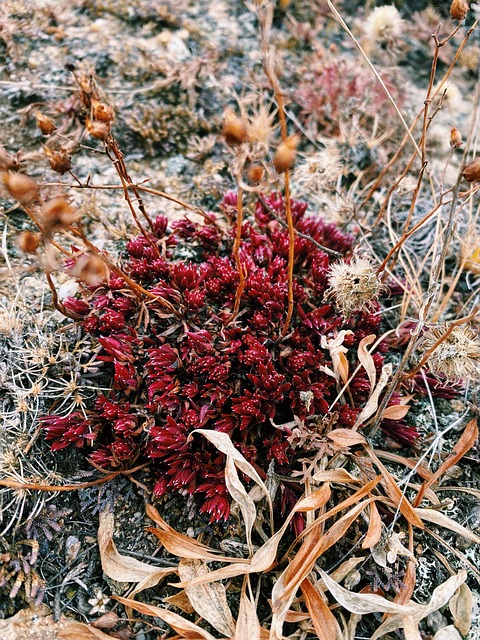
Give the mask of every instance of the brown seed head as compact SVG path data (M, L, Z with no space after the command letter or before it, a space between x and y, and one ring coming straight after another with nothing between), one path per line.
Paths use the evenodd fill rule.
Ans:
M250 182L254 183L258 183L261 181L264 174L264 168L260 165L256 164L250 166L247 172L247 177Z
M94 254L86 254L79 257L74 266L68 271L79 280L90 286L96 286L102 283L108 276L108 268L100 257Z
M234 110L227 108L224 113L224 120L223 133L227 145L232 146L237 146L248 141L248 129L246 120L238 116L232 111Z
M61 147L57 149L52 149L44 145L43 148L50 165L53 170L58 173L63 174L71 170L72 166L70 154L66 150Z
M467 0L452 0L450 7L450 14L452 18L459 21L463 20L468 12L469 8L469 4Z
M92 120L108 123L112 122L114 119L114 112L113 107L109 105L92 98L91 111Z
M3 174L3 182L9 194L21 204L27 204L37 199L39 195L39 185L31 178L21 173L9 172Z
M32 254L35 253L40 243L40 239L41 237L39 233L35 233L28 231L23 231L18 238L18 244L20 248L24 253L28 253Z
M479 156L467 165L466 165L463 171L463 176L466 181L471 182L475 182L480 181L480 156Z
M85 124L87 133L91 136L98 139L105 140L110 133L110 126L109 122L89 119L91 118L86 118Z
M37 125L43 135L50 135L56 130L56 126L53 120L49 117L45 115L40 112L35 112L36 121Z
M18 171L19 167L19 163L17 159L6 151L4 147L0 145L0 170L3 171L11 170L12 171Z
M119 619L118 615L113 611L109 611L90 623L91 626L98 629L112 629L117 623Z
M78 210L73 208L67 201L60 197L58 197L47 202L43 205L41 210L40 219L47 233L51 233L65 228L71 225L80 219L81 214Z
M293 167L296 157L296 150L300 140L299 134L295 134L290 136L279 145L274 155L273 162L275 169L278 173L282 173Z
M451 146L455 148L459 148L462 144L462 142L463 142L461 133L454 127L452 127L450 135L450 142Z

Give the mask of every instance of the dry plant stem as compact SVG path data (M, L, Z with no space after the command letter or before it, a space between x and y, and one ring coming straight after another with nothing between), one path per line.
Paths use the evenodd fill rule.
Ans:
M45 275L51 292L52 298L52 302L54 306L61 314L74 320L78 321L83 319L83 317L73 311L67 310L61 301L59 300L57 291L53 282L50 271L46 270Z
M107 474L102 478L92 481L77 484L57 485L49 485L36 482L24 482L7 479L0 479L0 486L21 490L33 490L49 492L64 492L77 490L104 484L117 477L122 475L129 476L138 471L148 466L148 462L130 469L114 471L115 472L107 472L100 470Z
M360 210L364 208L367 203L378 188L385 176L395 164L400 157L404 147L409 138L409 134L405 134L396 152L377 177L359 206ZM444 76L431 97L432 100L440 93L452 72L455 65L460 55L468 40L478 24L478 19L474 24L469 28L457 50ZM412 156L400 177L390 189L387 195L387 200L398 186L410 169L417 155L415 151ZM423 108L415 117L409 131L412 133L421 117L423 112ZM374 224L374 226L379 222L378 218ZM383 205L381 212L383 215L384 207Z
M274 62L269 38L271 25L273 17L273 4L269 2L262 13L259 6L258 17L261 25L262 33L262 42L263 62L265 73L274 93L278 111L282 141L286 140L288 136L283 94L280 85L274 66ZM290 178L290 170L287 168L284 172L284 192L286 219L289 233L289 245L287 275L288 283L288 301L287 314L281 335L283 337L287 334L293 312L294 301L293 288L294 252L295 235L291 207Z
M364 59L382 88L391 104L394 108L402 124L406 131L406 134L412 143L418 156L421 158L421 152L410 130L393 98L378 72L373 65L368 56L363 49L331 1L332 0L327 0L328 5L334 15L335 18L346 32Z
M295 230L296 235L309 241L315 246L324 252L337 258L342 258L342 254L334 250L329 248L322 245L313 238L307 234ZM283 221L261 196L259 196L258 199L262 205L278 223L284 227L287 227L287 223Z
M137 296L140 300L144 296L161 303L164 307L180 318L180 314L172 304L160 296L156 295L145 289L135 282L118 267L103 253L92 243L88 239L85 234L80 225L77 222L77 229L72 229L76 235L81 238L87 249L99 256L109 269L115 273L124 280L128 286Z
M242 297L245 285L245 276L243 266L241 262L239 253L240 249L243 220L243 190L239 184L239 176L236 176L237 184L237 209L236 234L233 249L234 258L239 277L239 282L236 291L233 311L225 323L227 325L233 321L237 315L240 307L241 297Z
M409 359L415 348L417 343L417 339L421 332L427 320L429 312L440 286L439 281L441 270L444 263L447 251L454 232L455 222L455 216L459 193L460 185L462 180L463 162L458 174L456 183L453 189L453 195L450 205L449 215L445 232L442 249L440 254L437 258L433 269L430 275L430 283L425 297L425 301L420 312L419 322L412 334L401 361L383 398L378 408L377 416L369 432L369 436L372 437L376 434L382 420L383 413L388 403L402 378L404 370L408 363Z
M46 236L45 229L39 220L35 215L32 210L28 205L23 204L22 207L32 221L37 227L42 234L42 235ZM73 255L66 250L53 240L49 237L49 243L57 249L67 257L71 257Z
M132 183L126 169L122 154L114 138L110 135L105 142L107 155L113 163L121 181L125 199L137 226L142 234L153 249L158 255L158 247L152 241L150 236L144 228L137 215L129 194L127 185ZM150 227L151 232L154 232L153 224L146 212L141 198L134 188L132 189L137 198L140 210L146 219ZM111 153L113 154L114 158L112 158Z

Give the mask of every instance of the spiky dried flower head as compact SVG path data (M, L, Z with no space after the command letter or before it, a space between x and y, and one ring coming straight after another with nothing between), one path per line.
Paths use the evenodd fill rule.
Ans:
M428 358L427 365L429 369L434 375L444 377L449 381L474 379L479 377L480 343L476 334L472 329L466 326L456 326L451 332L435 349ZM430 328L423 336L419 348L420 353L424 355L434 348L436 344L445 334L447 330L446 326Z
M326 292L326 296L333 298L338 309L346 318L356 311L362 312L371 310L379 296L385 289L373 265L368 258L356 256L349 262L342 260L332 266L329 271L328 279L329 287Z
M40 112L36 112L35 115L37 125L43 135L50 135L56 130L56 126L54 122L51 118Z
M450 7L450 14L452 19L459 20L463 20L468 12L469 8L469 2L466 0L452 0Z
M383 5L375 8L369 15L365 24L365 34L368 40L374 44L392 45L398 39L402 37L404 30L404 22L397 9L394 5Z
M8 172L3 174L3 183L9 194L21 204L28 204L38 199L40 189L38 184L31 178L25 174L14 172Z
M479 156L467 165L466 165L463 171L463 176L466 181L471 182L475 182L480 181L480 156Z
M91 112L92 120L103 122L109 124L114 120L114 111L112 106L95 99L92 99L91 106Z

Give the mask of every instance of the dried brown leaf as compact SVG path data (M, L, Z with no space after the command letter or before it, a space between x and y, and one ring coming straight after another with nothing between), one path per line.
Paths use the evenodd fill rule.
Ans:
M371 390L373 390L375 386L376 380L376 369L374 361L372 356L366 348L376 340L376 336L374 334L370 334L362 339L359 344L357 352L359 361L364 368L367 374L371 386Z
M458 589L450 601L449 606L454 622L455 626L462 635L467 635L471 627L472 621L473 599L472 593L469 587L464 582Z
M327 437L334 442L337 447L348 447L353 446L358 444L362 444L366 443L365 437L356 431L349 429L344 429L340 428L334 430L327 434Z
M262 634L262 630L258 619L255 602L249 598L246 592L246 585L244 582L241 595L236 626L235 640L260 640Z
M360 484L361 480L353 476L347 471L342 467L341 468L335 469L318 471L318 472L314 474L313 479L317 482L327 482L334 483L332 482L347 484Z
M227 456L225 471L225 480L227 489L235 503L237 503L241 511L244 522L246 534L246 541L251 555L253 555L253 550L251 534L256 517L256 508L254 502L239 479L235 464L231 456Z
M183 638L190 640L215 640L214 636L199 626L187 620L181 616L171 611L155 606L135 601L130 598L126 598L118 596L113 596L113 598L127 607L145 615L158 617L169 625Z
M392 405L385 408L382 415L382 419L399 420L405 417L409 410L410 410L410 406L402 404L398 405Z
M105 633L98 629L96 629L87 624L78 622L72 622L65 625L58 633L58 637L67 640L112 640L113 636Z
M233 636L235 632L235 624L227 600L226 591L224 585L217 582L190 586L186 586L185 591L190 601L196 612L210 624L220 633L228 637ZM178 569L179 577L183 582L187 582L199 576L203 576L210 573L206 564L200 560L191 560L183 559L179 561Z
M424 483L414 503L414 507L420 504L425 491L427 489L439 480L445 472L458 462L474 445L477 441L479 436L478 428L476 419L473 419L467 424L463 433L452 452L428 481Z
M154 586L160 582L165 576L176 572L176 568L163 568L155 567L131 557L119 554L113 541L114 519L114 514L106 510L100 512L99 519L98 540L101 562L103 570L107 576L116 581L121 582L131 582L138 583L135 589L134 594L139 592L144 589Z
M437 632L433 638L433 640L462 640L460 635L456 628L452 625L449 625L437 631Z
M317 589L312 584L307 577L300 585L307 609L310 615L314 628L319 640L333 640L337 635L337 623L327 604Z
M369 508L370 512L370 516L368 529L364 540L362 544L362 549L367 549L372 547L376 545L380 540L382 533L382 522L377 508L375 502L372 502Z
M357 418L354 426L357 427L362 424L375 413L378 407L378 403L380 395L387 384L392 372L393 366L391 363L384 365L377 385L372 391L365 406Z
M180 609L185 613L190 614L194 613L195 611L187 595L183 589L180 592L176 594L163 599L163 602L174 606Z
M469 540L477 544L480 544L480 537L475 534L465 527L461 525L444 514L436 510L432 509L415 508L415 512L424 520L445 528L464 537Z

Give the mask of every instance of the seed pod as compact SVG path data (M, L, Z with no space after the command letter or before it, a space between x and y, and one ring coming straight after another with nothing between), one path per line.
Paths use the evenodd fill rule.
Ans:
M36 121L37 125L43 135L50 135L56 130L56 126L53 120L40 112L35 112Z
M80 219L81 214L78 210L73 208L67 201L59 197L46 202L42 207L40 218L46 232L51 233L60 230L69 226Z
M44 145L43 148L46 156L52 169L56 172L62 174L62 175L68 171L70 171L72 167L71 158L70 154L63 148L53 149Z
M117 623L119 619L118 615L113 611L108 611L97 619L91 622L90 625L95 628L100 629L112 629Z
M264 168L260 165L251 165L247 172L247 177L250 182L255 183L259 183L261 180L264 174Z
M284 141L280 143L274 155L273 162L275 169L278 173L282 173L293 167L296 157L296 150L300 140L300 138L296 133L295 135L290 136Z
M108 123L112 122L114 119L114 111L112 107L95 99L92 99L91 110L92 120Z
M459 148L462 144L462 142L463 142L461 133L454 127L452 127L450 135L450 142L451 146L455 148Z
M463 176L466 181L471 182L475 182L480 181L480 155L472 161L472 162L465 166L463 172Z
M450 7L450 14L452 18L460 21L464 19L469 9L469 4L467 0L452 0Z
M3 171L11 170L12 171L18 171L19 167L19 163L17 159L7 152L4 147L0 145L0 170Z
M41 237L39 233L35 233L28 231L23 231L18 238L18 244L21 250L25 253L31 254L35 253L40 243L40 237Z
M21 204L27 204L37 199L39 195L39 185L31 178L22 173L11 172L3 174L3 182L9 194Z
M237 146L248 141L248 129L246 121L242 118L238 116L230 109L226 109L224 113L224 120L223 133L227 145L232 146Z
M95 138L103 140L107 138L110 133L110 126L108 122L101 121L97 120L93 120L89 118L86 118L86 130L89 135Z
M77 258L75 265L69 270L71 274L79 280L90 286L96 286L102 283L108 276L108 268L99 256L94 254L86 254Z

